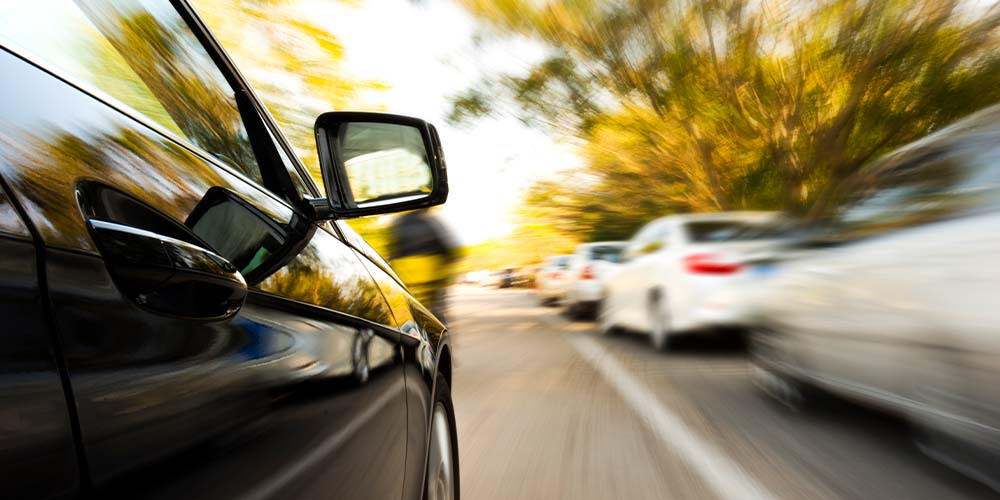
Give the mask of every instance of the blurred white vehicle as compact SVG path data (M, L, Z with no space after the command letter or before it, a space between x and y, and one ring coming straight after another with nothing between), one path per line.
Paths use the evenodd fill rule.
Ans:
M921 444L928 453L971 475L1000 486L1000 271L996 258L1000 255L1000 107L990 108L906 147L862 171L841 192L849 194L830 215L814 237L801 243L800 255L781 266L763 292L761 329L751 336L751 353L762 387L789 403L800 402L807 388L819 387L907 417L920 430Z
M604 297L604 286L603 279L608 275L612 268L620 263L627 242L613 242L584 243L577 247L571 259L568 273L564 303L571 317L575 318L594 314Z
M760 241L760 245L754 245L743 252L733 252L731 258L734 264L741 266L739 272L707 299L708 303L725 306L725 319L717 322L714 326L734 327L744 330L754 327L760 315L762 292L776 274L782 262L795 256L800 251L792 247L794 242L801 240L802 234L801 223L784 217L776 218L774 222L752 227L742 233L734 235L734 239L741 241Z
M605 281L606 296L599 315L603 332L624 328L649 334L653 347L666 349L675 335L717 326L729 326L738 320L729 304L719 299L721 290L739 281L747 269L741 262L745 255L775 245L773 240L742 236L756 234L753 228L773 224L778 215L770 212L725 212L715 213L675 215L655 220L639 230L626 247L624 261Z
M463 282L467 284L471 284L480 285L487 279L489 275L489 271L472 271L465 274Z
M547 258L542 268L539 269L536 275L536 293L538 294L540 301L543 305L554 305L564 298L567 290L568 280L568 272L572 255L561 255Z

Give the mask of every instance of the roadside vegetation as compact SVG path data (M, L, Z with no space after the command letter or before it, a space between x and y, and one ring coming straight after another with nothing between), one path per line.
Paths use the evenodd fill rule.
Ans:
M813 217L836 196L839 183L875 158L1000 99L1000 7L982 2L951 0L820 0L808 3L791 0L631 0L613 1L563 0L459 0L487 27L481 37L486 40L527 39L544 47L547 57L521 73L492 75L453 98L452 121L463 124L489 114L508 113L579 146L586 160L585 167L536 184L526 195L522 219L552 239L562 235L585 241L627 238L641 223L670 212L775 209Z

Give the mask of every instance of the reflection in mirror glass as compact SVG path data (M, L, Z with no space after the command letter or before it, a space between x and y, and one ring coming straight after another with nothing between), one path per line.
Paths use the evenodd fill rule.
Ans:
M431 170L420 131L416 128L402 125L379 123L349 123L344 126L340 139L340 149L355 202L360 203L411 195L429 194L432 189Z

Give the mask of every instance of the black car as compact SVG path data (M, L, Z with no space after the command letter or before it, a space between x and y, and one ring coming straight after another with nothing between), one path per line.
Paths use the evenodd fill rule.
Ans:
M316 187L268 112L192 8L184 0L9 2L0 8L0 336L0 498L287 498L402 499L459 497L457 447L451 398L451 352L445 326L413 299L385 261L340 219L438 205L447 198L446 170L435 128L421 120L382 114L326 113L314 124L325 188Z

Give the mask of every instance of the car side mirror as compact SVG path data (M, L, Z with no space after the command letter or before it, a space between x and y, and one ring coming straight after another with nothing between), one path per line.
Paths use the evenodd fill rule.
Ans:
M329 112L319 116L314 124L322 175L327 199L313 201L314 215L318 218L350 218L410 210L438 205L447 201L448 189L445 161L436 129L431 124L416 118L381 113Z

